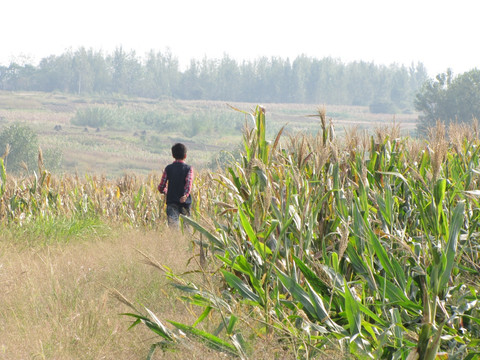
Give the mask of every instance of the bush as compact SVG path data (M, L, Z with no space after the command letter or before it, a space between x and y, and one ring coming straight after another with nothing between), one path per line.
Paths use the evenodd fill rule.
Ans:
M63 154L62 151L58 148L48 148L43 151L44 161L45 168L51 172L56 172L62 169Z
M392 102L388 101L376 101L369 105L369 110L371 113L378 114L376 113L392 114L396 113L396 108L395 106Z
M71 124L81 126L86 126L98 128L107 126L114 122L114 116L113 112L109 109L100 107L95 107L93 108L89 108L81 109L76 112L75 117L71 119Z
M7 171L17 173L23 169L23 163L25 163L29 169L35 168L37 163L38 145L38 137L34 130L27 126L16 123L4 129L0 135L0 152L2 152L6 149L8 144L9 150L5 162Z

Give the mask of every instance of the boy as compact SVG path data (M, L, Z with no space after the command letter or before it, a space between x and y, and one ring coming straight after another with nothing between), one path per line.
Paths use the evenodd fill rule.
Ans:
M193 168L185 163L187 152L186 146L180 143L176 143L171 147L172 155L175 161L165 167L160 184L157 186L160 193L166 194L167 214L168 222L169 226L178 226L179 216L181 214L189 216L190 214L190 207L192 200L190 194L193 181Z

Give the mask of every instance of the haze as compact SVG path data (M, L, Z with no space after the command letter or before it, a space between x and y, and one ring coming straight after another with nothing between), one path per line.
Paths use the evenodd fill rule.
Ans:
M49 55L58 55L70 49L74 50L80 47L91 48L109 53L121 45L127 51L134 50L140 57L150 50L159 51L170 50L180 61L181 66L186 66L192 58L220 58L226 54L238 60L250 60L263 56L276 56L293 59L302 54L316 58L333 57L349 62L362 60L387 65L394 63L409 66L413 63L422 62L432 76L449 68L458 74L480 66L480 50L475 41L477 31L477 16L480 5L475 1L414 1L348 0L326 1L300 0L294 2L249 0L239 2L215 0L196 1L192 0L161 1L139 0L135 1L89 0L74 2L58 0L18 0L4 2L0 19L0 65L7 65L12 61L34 63Z

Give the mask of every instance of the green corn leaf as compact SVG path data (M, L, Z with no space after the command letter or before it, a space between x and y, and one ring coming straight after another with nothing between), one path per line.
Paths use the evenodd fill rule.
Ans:
M326 285L304 262L295 256L293 254L293 258L297 266L311 285L312 287L317 293L326 294L330 293L330 289Z
M144 316L136 314L130 313L124 313L120 315L128 316L136 318L136 321L129 327L131 328L137 325L141 322L145 324L149 329L166 340L175 341L172 333L160 322L156 316L147 309L148 312L154 317L154 321Z
M252 285L259 295L263 297L264 295L264 291L261 285L259 280L253 271L253 270L250 264L243 255L240 255L235 258L235 262L238 266L238 270L243 272L248 275L252 284Z
M307 282L308 293L301 287L297 280L288 276L277 268L276 271L279 279L295 300L301 304L303 309L310 319L314 319L320 322L325 322L329 327L332 330L339 333L345 331L342 327L331 320L325 307L320 297Z
M173 335L169 329L160 321L154 313L147 308L145 308L145 309L153 320L155 324L160 330L163 334L167 335L167 339L174 340Z
M254 247L257 252L261 255L263 259L265 259L267 254L272 256L272 252L269 247L259 241L245 213L241 207L239 207L238 212L243 227Z
M419 167L419 172L423 179L426 179L426 176L428 168L429 158L429 153L428 151L424 151L423 153Z
M370 229L369 232L369 239L372 246L379 260L383 267L390 277L394 277L395 276L393 267L391 263L388 255L385 249L381 244L374 232Z
M143 186L140 186L140 187L136 195L135 194L133 198L134 202L134 207L136 208L138 207L140 203L142 198L143 198L145 190Z
M226 282L232 287L236 289L240 294L244 298L250 300L263 306L263 302L259 295L255 294L248 285L235 275L225 270L221 270Z
M2 196L5 192L7 175L6 177L6 170L3 159L1 157L0 160L0 178L1 182L0 187L0 196Z
M203 291L191 286L182 285L182 284L173 283L172 286L180 290L193 295L183 297L184 300L189 302L195 305L202 307L212 306L213 308L217 308L222 307L226 309L230 312L231 311L230 306L226 301L219 297L207 291Z
M214 335L196 328L180 323L173 321L169 320L167 321L180 330L184 331L184 332L194 336L201 341L207 346L215 350L224 352L228 353L232 355L238 355L236 347Z
M231 335L233 333L233 329L238 319L239 318L232 314L230 317L228 325L226 331L228 335Z
M324 319L318 318L316 310L307 292L300 286L296 280L288 276L281 271L277 267L276 271L279 279L295 300L299 302L303 306L303 310L310 316L310 318L320 321Z
M255 274L250 264L243 255L239 255L234 258L234 260L231 260L217 254L217 258L221 260L230 267L234 270L241 272L249 276L252 285L256 292L262 297L264 297L264 291L259 280Z
M219 178L218 182L228 189L236 193L238 193L241 186L239 179L235 174L231 168L229 168L229 171L232 176L234 182L233 182L229 179L223 175L219 174Z
M361 334L361 325L362 319L360 309L357 302L353 296L348 285L346 281L344 282L345 294L345 310L347 318L349 324L350 334L352 337L358 334Z
M405 177L405 176L398 172L393 172L381 171L376 172L383 175L389 175L397 177L403 181L408 187L409 185L408 181Z
M368 265L359 255L359 253L352 244L351 241L347 247L346 252L356 272L363 276L367 281L371 289L376 289L376 284L375 280L372 276L371 272Z
M390 281L379 275L374 275L376 281L378 285L378 289L385 297L391 303L396 303L402 306L405 310L419 316L419 311L424 308L420 305L411 301L397 285Z
M268 144L266 140L265 112L264 109L257 105L255 112L256 116L256 129L257 133L258 151L258 155L265 165L268 161Z
M434 187L434 197L435 203L437 207L441 205L445 197L446 189L446 179L438 179Z
M211 306L207 306L200 316L199 316L195 322L194 321L193 327L195 327L205 319L208 315L211 312L212 308Z
M233 344L236 348L238 352L241 359L248 359L247 352L247 344L244 339L241 333L236 333L231 336L231 340Z
M449 236L446 248L446 266L441 276L440 282L439 284L441 290L448 284L453 267L455 263L455 256L456 258L458 240L463 223L465 215L465 204L463 201L458 203L454 210L453 216L450 223L449 232Z
M315 310L316 318L328 325L331 329L337 332L341 332L345 330L337 324L329 317L328 312L321 297L315 292L311 286L307 281L308 294L313 305Z
M148 354L146 360L152 360L153 358L153 356L157 347L162 345L159 344L161 343L154 343L156 344L152 344L151 346Z
M213 245L218 247L219 248L224 248L224 243L219 239L199 224L194 220L186 216L182 215L180 215L180 216L184 222L185 222L191 226L205 236Z

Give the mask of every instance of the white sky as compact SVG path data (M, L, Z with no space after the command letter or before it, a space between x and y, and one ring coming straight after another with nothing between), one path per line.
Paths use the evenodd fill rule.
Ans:
M226 54L237 60L252 60L262 56L276 56L293 59L302 54L320 59L329 56L348 62L357 60L372 61L377 64L403 64L408 66L413 62L422 62L432 76L451 67L456 75L480 66L480 46L477 41L480 34L480 0L327 0L298 0L294 1L274 0L82 0L4 0L0 9L0 65L8 65L12 60L20 61L24 58L33 63L48 55L59 55L69 49L75 50L82 46L88 49L102 50L106 55L121 45L125 51L135 50L140 58L150 50L165 52L168 48L182 65L188 65L190 59L219 58Z

